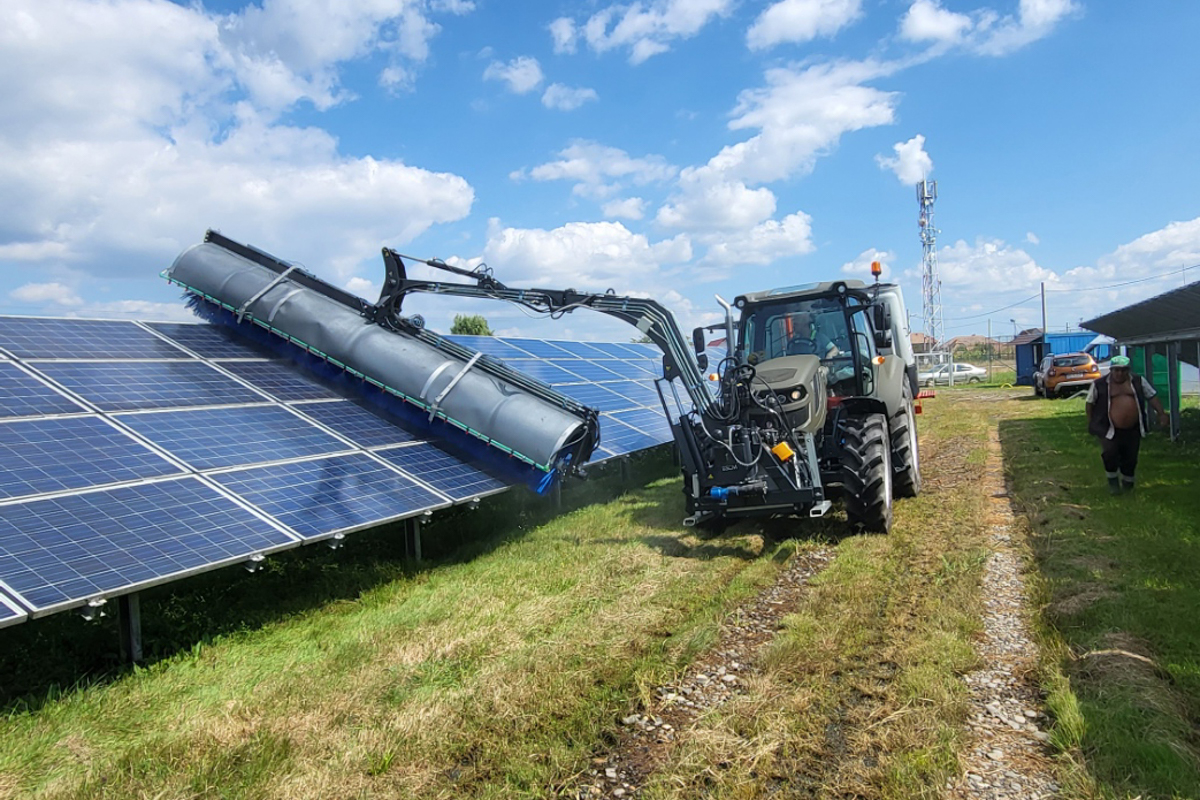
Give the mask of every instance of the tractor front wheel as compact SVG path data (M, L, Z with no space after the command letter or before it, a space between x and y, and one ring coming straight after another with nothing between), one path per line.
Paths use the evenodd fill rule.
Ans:
M849 524L855 528L873 532L886 533L890 530L893 515L891 449L888 438L887 418L882 414L869 414L861 416L853 416L846 419L844 450L842 459L844 502Z

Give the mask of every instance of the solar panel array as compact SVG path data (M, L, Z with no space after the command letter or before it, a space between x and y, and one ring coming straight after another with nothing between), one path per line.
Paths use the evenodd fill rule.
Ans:
M381 416L224 328L205 324L0 317L0 627L263 555L504 491L509 481L449 442L431 440L430 433ZM639 344L594 344L485 337L449 337L498 359L601 411L601 445L594 462L667 442L672 438L652 383L660 367L655 348Z

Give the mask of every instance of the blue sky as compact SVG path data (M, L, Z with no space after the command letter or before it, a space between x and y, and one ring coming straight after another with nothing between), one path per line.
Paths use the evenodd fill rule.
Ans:
M1158 0L1139 3L1089 0L781 0L646 0L642 2L450 0L277 0L174 3L165 0L3 0L0 11L0 197L0 313L174 319L188 314L159 272L211 227L272 252L373 300L382 279L381 246L470 266L485 262L509 285L605 290L654 296L673 310L685 328L717 319L714 296L843 276L865 278L872 258L904 286L915 329L921 329L921 257L914 184L923 175L938 181L938 252L946 335L1011 331L1040 324L1039 287L1046 283L1049 328L1057 329L1196 279L1200 262L1200 106L1193 98L1200 81L1200 4ZM533 319L506 305L414 296L405 305L443 331L455 313L483 313L498 333L624 340L637 332L587 311L556 321Z

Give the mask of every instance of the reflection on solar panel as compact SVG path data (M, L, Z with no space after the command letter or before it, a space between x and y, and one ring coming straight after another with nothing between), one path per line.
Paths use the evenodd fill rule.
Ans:
M507 484L429 442L422 442L414 445L377 451L379 456L457 501L489 494L507 488Z
M370 448L400 444L423 438L397 423L389 424L378 415L350 401L340 401L296 404L291 407L364 448Z
M41 381L25 372L10 362L0 363L0 417L15 417L77 412L84 411L79 405L57 392Z
M180 357L180 351L147 331L128 322L110 321L0 317L0 347L19 358L128 358L139 359Z
M404 517L420 511L448 506L449 502L365 454L352 454L247 469L213 475L216 481L286 525L303 538L313 540Z
M33 611L44 613L112 591L126 591L295 544L294 539L192 477L183 478L0 506L0 582Z
M353 448L320 429L302 417L278 406L249 406L151 412L119 415L120 421L194 469L202 470L293 459L348 450Z
M265 351L235 331L211 325L0 317L0 627L295 545L469 501L507 488L511 482L452 443L435 443L423 421L383 415L361 397L343 398L359 384L351 381L334 389ZM671 438L652 382L660 365L656 350L641 344L588 344L488 337L452 337L603 411L600 460L658 445Z
M95 417L69 417L61 419L20 420L0 423L0 497L11 498L57 492L125 482L177 473L181 470L103 420Z
M112 362L89 361L83 362L64 362L34 362L37 370L104 411L116 411L255 402L262 402L262 396L200 361Z
M279 400L288 401L338 398L337 394L321 385L297 373L295 369L282 362L276 361L238 361L234 362L221 362L220 366Z

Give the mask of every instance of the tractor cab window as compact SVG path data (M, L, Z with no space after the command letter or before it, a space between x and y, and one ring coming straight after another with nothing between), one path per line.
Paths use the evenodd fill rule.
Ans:
M845 317L837 303L819 301L803 301L760 307L750 310L743 319L742 342L749 355L757 362L791 355L816 355L825 361L847 351L850 343Z

